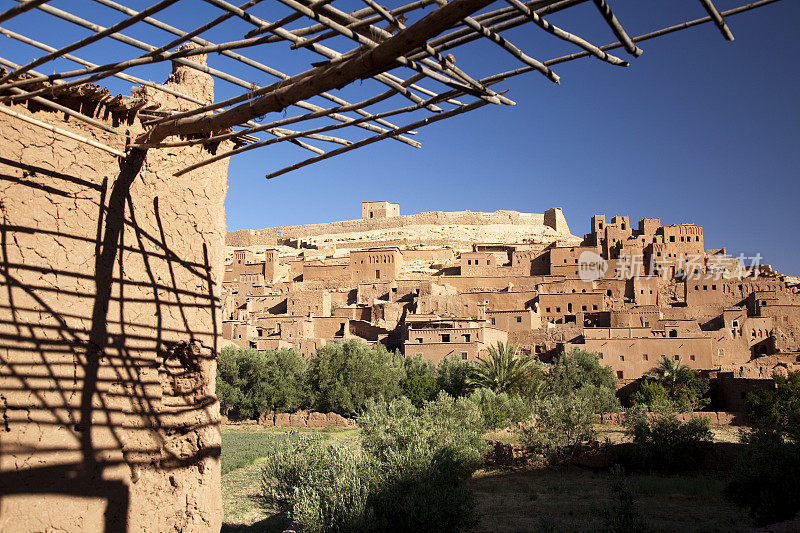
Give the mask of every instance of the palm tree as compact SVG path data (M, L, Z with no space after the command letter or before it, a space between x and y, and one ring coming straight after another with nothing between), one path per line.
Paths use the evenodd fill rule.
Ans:
M531 379L531 372L534 359L530 357L521 357L516 346L498 342L496 346L490 346L488 357L479 357L469 376L469 385L473 388L487 388L497 393L506 392L523 392L528 386Z
M669 391L673 391L679 384L687 378L687 371L692 372L690 368L682 364L680 358L676 359L672 359L662 356L656 366L650 371L644 374L644 377L652 379L656 381Z
M662 386L671 400L678 401L683 409L698 409L706 406L711 401L703 396L708 392L708 380L699 377L696 371L682 363L680 358L672 359L662 356L657 365L643 377L650 379Z

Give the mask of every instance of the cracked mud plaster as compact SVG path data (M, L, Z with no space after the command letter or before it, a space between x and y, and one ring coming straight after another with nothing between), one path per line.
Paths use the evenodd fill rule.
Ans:
M221 161L176 179L172 172L210 155L200 147L148 151L143 160L122 162L106 152L5 115L0 115L0 486L0 531L219 531L222 517L220 490L218 409L214 392L219 321L217 296L222 275L227 162ZM13 106L14 110L120 150L143 129L138 121L111 134L66 118L62 114ZM207 75L177 68L166 85L209 101L213 96L213 82ZM182 101L148 88L139 88L136 95L162 104L162 108L187 109Z

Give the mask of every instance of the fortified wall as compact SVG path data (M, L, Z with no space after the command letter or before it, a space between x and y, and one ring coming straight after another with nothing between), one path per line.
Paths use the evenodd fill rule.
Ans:
M257 230L250 229L226 232L226 246L241 247L276 244L277 238L306 238L323 235L386 230L410 226L431 225L445 226L460 225L474 226L500 224L521 226L548 227L556 234L571 237L569 228L561 208L551 208L543 214L501 210L492 213L467 211L447 212L438 211L398 216L367 218L326 223L291 226L282 226Z
M223 202L226 191L227 161L217 162L177 179L172 173L209 156L201 146L134 152L123 158L110 152L125 150L126 141L143 131L136 114L142 108L188 109L180 100L151 89L134 89L135 99L126 101L87 86L54 97L60 104L76 108L113 128L113 134L54 112L25 105L1 106L0 121L0 431L0 531L219 531L221 523L218 408L214 394L225 223ZM213 86L209 75L177 68L165 86L204 101L211 101ZM81 142L30 122L28 118L84 138ZM103 145L111 151L85 143L87 139Z

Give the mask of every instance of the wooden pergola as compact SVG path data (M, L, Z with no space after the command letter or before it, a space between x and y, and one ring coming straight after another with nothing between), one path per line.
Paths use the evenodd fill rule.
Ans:
M360 0L364 7L348 12L340 9L345 0L249 0L238 7L224 0L203 0L217 11L217 16L190 31L179 29L155 17L174 4L190 9L190 1L160 0L141 12L111 0L90 0L124 15L118 23L105 27L48 4L48 0L15 0L18 4L0 14L0 34L45 52L37 59L20 64L0 53L0 103L32 101L59 110L96 128L117 132L100 120L55 102L59 94L79 89L99 91L94 84L110 76L163 91L194 105L190 111L156 108L143 101L135 110L147 131L128 145L128 150L194 145L215 145L230 139L234 147L178 171L177 176L220 159L287 141L316 155L267 174L271 178L385 139L393 139L416 148L422 145L413 138L421 127L489 105L515 104L496 84L533 71L558 84L554 66L588 56L614 67L628 67L628 61L610 53L620 48L633 59L642 54L639 43L706 23L715 24L725 39L734 40L725 19L779 1L761 0L721 12L708 0L698 0L707 15L631 37L605 0L421 0L390 6L371 0ZM192 68L241 88L238 95L206 103L160 84L130 74L131 69L168 61ZM473 76L458 67L452 51L478 40L509 54L520 67L481 77ZM60 22L88 29L89 36L58 48L43 42L44 35L23 35L1 26L14 17L56 17ZM558 12L567 12L584 2L595 5L598 23L607 25L616 41L599 46L548 22L545 18ZM575 46L576 52L549 59L536 59L509 40L507 31L524 25ZM323 57L306 70L290 75L243 54L275 46L278 53L304 49ZM78 55L88 45L112 39L138 51L130 57L99 65ZM233 19L244 22L253 29L227 42L211 42L201 35ZM373 79L381 90L353 103L331 92L360 80ZM276 81L263 87L216 66L217 56L252 71L259 78L268 75ZM165 43L151 44L122 33L133 25L149 25L170 36ZM60 58L78 64L78 68L45 74L34 69ZM264 17L280 3L288 14L274 21ZM214 54L215 67L191 59L199 54ZM343 53L330 47L345 39L353 44ZM311 142L340 145L326 152ZM358 129L366 138L351 141ZM0 112L15 114L6 106L0 106ZM48 125L56 133L68 133ZM347 128L346 133L330 134Z

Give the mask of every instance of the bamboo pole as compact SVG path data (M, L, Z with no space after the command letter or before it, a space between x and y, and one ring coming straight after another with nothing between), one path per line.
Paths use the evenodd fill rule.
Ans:
M615 16L608 5L604 0L593 0L595 5L619 41L623 46L627 52L636 57L640 56L644 52L639 48L637 47L627 34L621 24Z
M402 80L387 73L383 73L371 76L373 79L398 90L399 93L413 102L418 103L423 100L403 86ZM206 1L237 14L237 16L250 23L260 27L270 26L269 22L254 17L248 13L240 12L235 7L223 0L206 0ZM319 45L313 44L310 49L331 60L331 64L335 61L341 61L346 57L350 57L345 54L341 54L329 48ZM296 44L303 39L282 28L270 28L271 32ZM420 87L411 84L411 88L421 92L426 92ZM440 108L433 107L428 109L433 112L441 112Z
M281 79L289 78L287 74L231 50L220 50L218 53ZM151 17L147 17L142 21L155 27L176 35L185 35L185 32ZM92 0L98 3L130 15L137 12L111 0ZM340 105L348 105L346 101L328 93L322 93L318 96ZM210 41L197 37L191 37L191 42L205 46L214 45ZM257 4L263 0L251 0L238 8L244 10ZM296 13L285 18L281 24L288 23L303 16ZM392 129L397 125L385 121L377 123ZM302 108L309 109L309 104L305 102L297 102L297 106ZM333 0L319 0L319 3L326 3ZM363 114L361 110L354 110L357 114ZM341 119L334 117L334 121Z
M462 19L462 22L479 34L498 45L520 61L540 72L551 81L558 84L560 79L554 72L538 60L529 56L516 46L498 33L487 28L471 17L467 16ZM441 5L446 5L448 0L436 0Z
M92 146L103 150L123 158L127 156L125 153L100 143L73 133L56 127L10 109L4 106L0 105L0 112L19 119L31 124L41 127L55 133Z
M435 35L472 13L490 4L493 0L454 0L374 48L320 68L296 75L277 87L271 86L255 92L264 95L252 101L210 116L194 116L162 122L136 142L159 142L169 135L223 130L245 120L280 110L295 102L323 91L342 86L388 67L402 54L423 44L430 36Z
M19 77L22 74L42 64L59 57L64 54L88 45L134 24L145 17L164 9L175 3L178 0L160 0L160 1L136 15L128 18L124 20L90 36L75 42L37 59L0 78L0 84Z
M712 19L725 39L732 42L735 38L717 9L712 2L712 0L699 0L708 14Z
M20 14L36 7L50 0L26 0L0 14L0 23L4 22Z
M580 47L601 60L617 66L628 66L628 62L624 61L617 57L606 53L591 43L577 36L563 30L551 24L543 19L534 11L530 9L518 0L504 0L517 9L527 17L535 24L544 30L561 39L576 45Z

